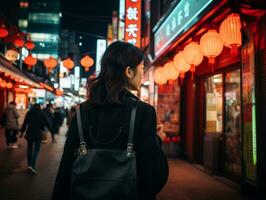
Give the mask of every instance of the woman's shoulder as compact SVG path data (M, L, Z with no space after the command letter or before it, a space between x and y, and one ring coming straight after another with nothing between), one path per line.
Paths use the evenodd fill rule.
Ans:
M155 114L156 116L155 108L151 105L147 103L140 100L138 104L138 107L142 114L147 115L153 115Z
M147 110L154 110L155 109L152 105L147 103L140 100L139 101L139 106Z

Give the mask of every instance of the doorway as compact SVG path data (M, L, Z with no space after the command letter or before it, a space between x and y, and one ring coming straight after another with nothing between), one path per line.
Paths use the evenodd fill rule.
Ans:
M235 70L218 74L212 76L204 79L204 96L205 100L204 103L204 123L203 146L203 165L213 172L226 176L235 177L236 179L241 176L242 139L241 130L241 74L240 69Z

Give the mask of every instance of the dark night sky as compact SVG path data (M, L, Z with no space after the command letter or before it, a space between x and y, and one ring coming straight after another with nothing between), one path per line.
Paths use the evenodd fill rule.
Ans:
M113 10L118 10L119 0L61 0L62 14L62 28L70 29L71 30L83 32L91 34L100 35L106 38L107 31L107 27L108 23L111 23L112 18L111 18ZM83 36L82 41L83 45L81 49L81 54L88 51L92 51L96 50L96 39L98 38L88 36L80 34ZM96 55L91 55L94 56Z

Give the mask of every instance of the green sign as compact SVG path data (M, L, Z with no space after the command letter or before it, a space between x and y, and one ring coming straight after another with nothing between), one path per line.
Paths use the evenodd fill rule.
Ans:
M255 73L254 68L255 70L254 51L254 45L252 32L250 30L250 42L246 44L242 47L242 89L243 113L243 150L245 177L246 179L256 184L257 178L257 141L256 118L256 110L255 87Z
M155 56L158 56L170 43L184 31L188 30L191 27L199 20L199 16L205 12L209 4L210 5L214 0L181 0L178 4L170 14L155 32L155 40L154 38L155 44L154 48L155 52Z

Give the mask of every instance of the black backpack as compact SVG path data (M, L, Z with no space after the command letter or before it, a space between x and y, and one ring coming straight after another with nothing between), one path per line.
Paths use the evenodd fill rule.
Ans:
M77 119L80 142L80 146L78 155L73 165L71 176L70 199L73 200L136 200L138 199L136 161L136 156L133 150L133 140L135 120L136 112L138 101L136 102L132 108L131 115L128 141L127 145L127 149L123 150L105 149L87 149L83 134L83 130L81 122L80 108L77 109Z

